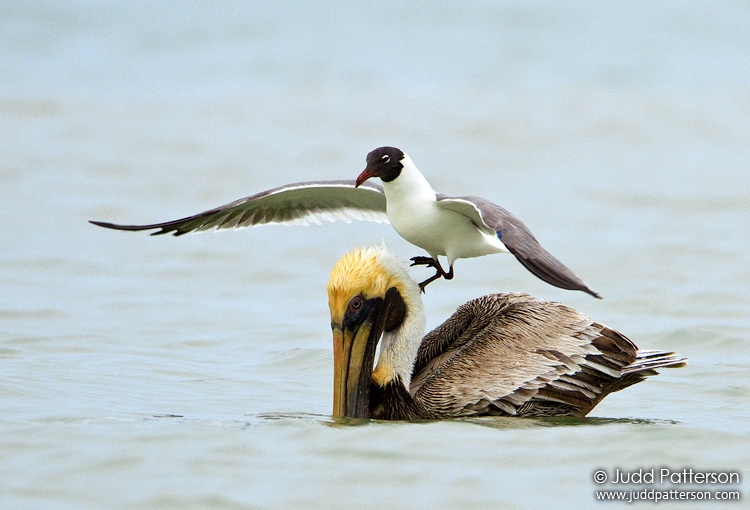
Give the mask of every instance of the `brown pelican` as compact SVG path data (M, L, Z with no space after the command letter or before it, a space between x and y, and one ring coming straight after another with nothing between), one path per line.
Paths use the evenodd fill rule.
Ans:
M425 322L419 287L408 275L405 267L382 246L348 252L334 267L328 285L328 293L334 348L334 416L382 419L430 419L492 415L529 416L584 416L608 394L639 382L648 376L657 374L655 368L684 366L685 359L666 351L642 351L625 336L562 304L543 301L521 293L494 294L475 299L463 305L445 322L422 338ZM380 351L377 366L373 367L379 341Z
M413 265L424 265L435 269L437 273L420 284L421 289L437 278L453 279L453 264L457 259L476 257L494 253L512 253L523 266L536 276L550 284L565 289L585 291L595 297L600 297L566 266L543 248L525 224L505 209L481 197L451 197L436 193L405 152L393 147L381 147L368 153L366 169L354 180L298 182L261 192L195 215L167 222L139 225L121 225L107 222L91 221L94 225L121 230L157 230L154 234L172 233L176 236L214 228L223 229L278 223L305 224L309 222L365 220L391 223L396 231L409 242L426 250L430 257L412 257ZM447 257L450 269L445 272L438 259L439 255ZM366 181L373 177L380 178L384 186Z

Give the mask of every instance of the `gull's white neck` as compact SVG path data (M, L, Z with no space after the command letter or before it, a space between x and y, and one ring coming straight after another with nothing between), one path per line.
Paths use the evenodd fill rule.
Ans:
M435 200L435 191L414 164L408 155L405 154L401 162L403 167L399 175L392 181L383 183L383 188L388 202L394 202L402 200L408 200L413 201L421 199L426 199Z

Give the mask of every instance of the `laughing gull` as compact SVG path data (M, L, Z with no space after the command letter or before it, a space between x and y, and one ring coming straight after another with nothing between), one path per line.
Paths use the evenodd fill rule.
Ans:
M293 183L255 194L198 214L167 222L141 225L122 225L91 220L91 224L121 230L138 231L159 229L151 235L172 233L176 236L204 230L249 227L264 224L299 224L359 220L390 223L405 240L425 250L430 255L411 258L413 265L424 265L436 269L436 274L419 284L423 292L426 285L438 278L453 279L453 264L457 259L475 257L496 253L511 253L533 274L550 284L564 289L584 291L595 297L600 297L569 269L543 248L530 231L520 220L501 207L481 197L450 197L436 193L408 156L402 150L392 147L380 147L367 154L367 166L356 180L320 181ZM449 270L445 272L438 259L440 255L448 258ZM366 181L373 177L379 177L384 185Z

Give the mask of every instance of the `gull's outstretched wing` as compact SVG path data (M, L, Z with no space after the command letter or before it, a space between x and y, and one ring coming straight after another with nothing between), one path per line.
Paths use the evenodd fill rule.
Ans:
M470 218L478 227L488 231L494 231L496 235L511 253L533 274L550 284L567 290L580 290L598 298L602 297L591 289L567 267L544 249L523 222L503 208L483 198L474 196L458 197L448 197L438 193L437 198L439 206L461 213Z
M151 235L172 233L176 236L215 228L219 229L240 228L266 224L302 224L341 221L348 222L359 220L387 223L386 206L386 199L381 186L375 183L366 183L355 189L355 182L347 180L292 183L255 194L198 214L167 222L142 225L121 225L107 222L91 221L95 225L111 229L135 231L161 229Z

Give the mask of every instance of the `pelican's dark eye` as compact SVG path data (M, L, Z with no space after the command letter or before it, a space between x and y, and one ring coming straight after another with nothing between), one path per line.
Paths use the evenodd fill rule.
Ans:
M343 318L342 325L344 328L348 328L354 332L365 319L366 319L372 308L371 306L371 302L361 294L360 294L353 297L348 303L346 311Z
M364 303L364 298L360 295L358 295L351 299L348 306L349 310L350 313L354 313L361 309Z
M382 162L388 164L390 160L390 156L387 154L386 154L382 156L381 159Z

